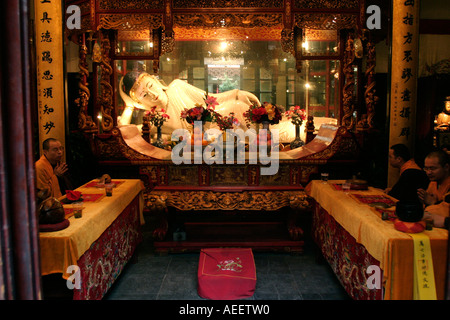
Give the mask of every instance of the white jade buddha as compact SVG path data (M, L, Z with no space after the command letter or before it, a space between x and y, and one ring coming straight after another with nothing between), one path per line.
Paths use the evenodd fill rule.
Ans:
M161 83L156 76L145 73L131 75L129 73L121 79L119 87L121 97L126 106L118 122L119 126L130 124L134 108L149 110L155 106L159 109L164 109L170 118L162 128L162 133L170 135L175 129L183 128L188 129L188 123L180 118L181 113L185 108L189 109L194 107L196 103L204 104L204 100L206 92L179 79L175 79L167 86ZM245 120L242 114L253 104L261 105L259 100L253 93L237 89L226 91L226 92L214 94L207 94L216 98L219 105L214 109L223 116L227 116L230 112L234 112L240 124L240 128L246 131ZM295 137L295 131L294 127L289 120L283 119L279 124L271 126L271 129L279 129L280 141L292 141Z

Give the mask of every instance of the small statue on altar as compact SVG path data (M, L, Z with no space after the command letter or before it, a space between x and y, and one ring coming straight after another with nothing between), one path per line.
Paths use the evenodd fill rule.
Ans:
M309 132L314 133L315 129L314 121L314 117L312 116L308 116L308 118L306 124L306 131Z
M443 111L437 116L436 123L436 128L439 130L448 130L450 125L450 96L448 96L445 101L445 105Z

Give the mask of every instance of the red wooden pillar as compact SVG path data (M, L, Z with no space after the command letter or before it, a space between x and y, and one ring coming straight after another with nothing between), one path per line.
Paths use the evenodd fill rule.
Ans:
M6 44L0 52L1 73L0 78L1 105L0 112L0 211L1 226L0 235L0 258L3 265L0 269L0 299L41 299L41 292L38 236L35 197L35 183L31 110L35 108L31 83L32 67L29 39L29 2L25 0L10 0L1 2L0 18L0 28L3 34L2 41Z

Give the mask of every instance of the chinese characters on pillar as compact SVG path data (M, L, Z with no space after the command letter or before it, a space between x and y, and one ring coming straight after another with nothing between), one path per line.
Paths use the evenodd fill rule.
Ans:
M414 141L416 114L417 80L418 66L419 14L420 5L419 0L393 0L392 23L392 47L391 70L390 111L389 146L400 143L405 144L414 153ZM389 166L388 173L388 185L391 186L398 180L398 171Z
M63 40L62 35L63 31L61 1L57 0L35 0L36 51L37 75L37 90L39 114L39 140L42 149L42 141L50 137L55 138L64 143L65 139L64 110L64 104L63 49Z
M393 30L394 30L392 42L392 73L391 84L390 145L397 143L403 143L411 147L415 125L415 117L417 82L418 58L418 42L419 32L418 28L419 18L419 9L420 5L418 0L394 0L393 21Z

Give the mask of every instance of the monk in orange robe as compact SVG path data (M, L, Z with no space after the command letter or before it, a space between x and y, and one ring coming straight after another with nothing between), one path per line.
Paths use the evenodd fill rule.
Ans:
M429 154L425 159L424 170L430 180L427 190L419 189L418 192L418 196L426 206L437 204L444 200L444 195L450 191L450 169L449 158L447 153L443 151L436 151Z
M437 151L429 154L425 159L424 169L431 182L428 187L427 190L419 189L418 194L419 197L425 205L425 217L432 215L438 215L442 217L449 217L450 204L444 200L446 194L450 192L450 167L448 154L444 151Z
M411 156L408 147L403 144L394 144L389 151L389 162L391 166L399 170L399 178L393 187L385 190L389 195L401 201L415 202L419 202L417 191L419 189L426 189L429 184L429 180L425 172L419 167Z
M38 190L48 189L52 197L58 198L62 196L58 179L58 176L61 177L68 171L67 163L61 163L61 161L64 149L59 141L50 137L43 142L43 154L39 160L35 163L36 173L36 186Z

